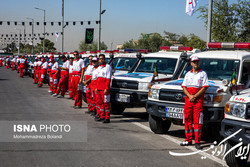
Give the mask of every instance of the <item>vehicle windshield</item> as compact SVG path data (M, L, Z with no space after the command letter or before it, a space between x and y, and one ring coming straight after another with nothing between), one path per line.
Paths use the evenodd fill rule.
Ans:
M112 67L113 67L117 70L121 70L128 71L134 66L137 61L137 59L136 58L132 58L118 57L119 58L115 58L112 62Z
M144 58L140 63L137 69L136 68L136 72L142 72L153 73L155 69L155 67L157 67L158 73L169 74L173 74L176 66L177 60L176 58Z
M200 59L200 68L207 73L208 79L213 80L221 80L225 79L227 80L231 80L233 72L237 66L236 72L237 70L237 74L239 70L239 65L240 61L238 60L232 60L214 59ZM185 74L192 69L190 63L187 64L181 75L181 78L184 78ZM238 77L238 73L237 75Z

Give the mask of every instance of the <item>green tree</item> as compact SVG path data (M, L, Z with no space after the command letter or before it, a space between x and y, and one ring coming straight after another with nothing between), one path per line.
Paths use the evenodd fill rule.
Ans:
M186 45L184 46L189 46L193 48L202 50L202 49L206 48L206 42L199 37L193 34L190 34L188 37L188 41Z
M250 6L250 2L246 0L238 0L238 2L237 3L233 3L229 5L228 0L214 0L213 10L212 21L212 25L211 36L212 40L219 42L233 42L248 41L249 39L249 31L250 27L249 24L250 20L249 17ZM207 4L206 6L201 6L198 10L201 14L197 17L200 18L205 21L205 26L207 26L207 17L208 13Z
M178 34L165 31L164 32L164 33L168 41L178 41L180 37L180 35L178 35Z
M55 45L54 42L50 41L49 39L45 39L45 49L44 47L45 52L55 52L56 50L57 49L53 46ZM43 41L42 39L41 43L37 43L37 44L34 48L34 53L43 52Z
M122 46L122 49L137 49L138 48L137 45L133 39L130 40L125 42L124 42Z
M80 41L79 45L79 49L80 53L82 51L94 51L98 50L98 42L94 41L96 42L93 42L93 44L87 44L86 45L85 40L81 40L83 41ZM101 50L107 50L108 47L107 46L104 42L101 42L100 47Z

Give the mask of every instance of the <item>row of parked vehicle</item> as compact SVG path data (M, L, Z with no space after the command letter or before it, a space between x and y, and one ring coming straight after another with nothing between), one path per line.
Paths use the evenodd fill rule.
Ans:
M167 133L172 124L183 125L184 109L184 94L181 87L185 74L191 69L190 62L190 57L194 55L200 58L201 62L200 67L207 73L209 81L209 87L205 93L203 110L204 114L204 126L203 130L212 135L216 140L228 137L241 128L241 132L231 138L227 141L228 149L232 148L241 138L244 145L247 146L250 142L250 43L219 43L213 42L208 44L208 48L202 51L190 47L176 46L163 46L159 52L152 53L152 51L144 49L138 50L130 49L109 51L89 52L80 52L81 57L88 65L88 56L92 54L105 53L107 62L113 67L113 73L111 85L111 108L113 114L121 114L128 107L145 107L149 115L149 125L152 131L158 134ZM226 157L227 164L230 166L239 165L241 166L248 161L235 156L237 148ZM232 87L231 83L232 75L236 70L237 82L236 86ZM31 55L29 72L33 76L33 72L32 63L34 59ZM59 61L59 55L54 55L55 59ZM67 53L68 58L74 55Z

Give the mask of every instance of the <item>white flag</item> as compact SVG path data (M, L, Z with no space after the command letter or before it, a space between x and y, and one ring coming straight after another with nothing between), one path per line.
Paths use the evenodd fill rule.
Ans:
M192 16L195 10L196 5L197 7L198 0L186 0L186 13L191 16Z
M59 33L56 31L55 33L56 41L57 43L57 38L59 37Z

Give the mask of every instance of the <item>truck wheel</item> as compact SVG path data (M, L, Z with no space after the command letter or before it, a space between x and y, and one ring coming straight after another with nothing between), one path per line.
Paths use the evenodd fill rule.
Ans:
M241 167L245 166L247 162L248 159L249 153L248 154L246 157L247 157L247 159L241 160L241 157L236 157L234 156L238 154L237 153L238 149L235 149L231 151L225 158L225 160L228 166ZM236 143L226 141L228 142L224 143L227 145L226 148L226 152L230 150Z
M124 105L116 103L111 103L111 114L116 115L121 115L124 111L126 107Z
M162 120L162 118L157 117L153 115L149 114L149 125L151 130L156 134L162 134L167 133L171 125L171 121L167 120Z

